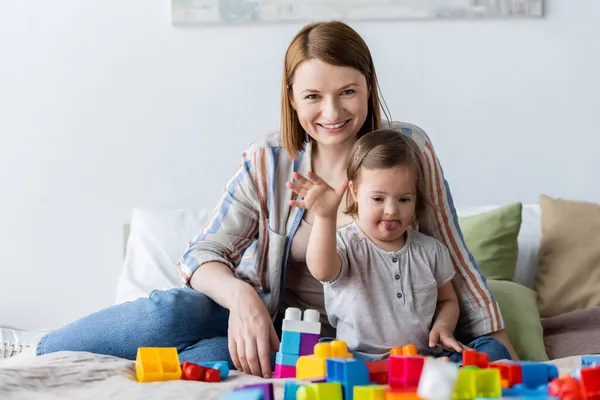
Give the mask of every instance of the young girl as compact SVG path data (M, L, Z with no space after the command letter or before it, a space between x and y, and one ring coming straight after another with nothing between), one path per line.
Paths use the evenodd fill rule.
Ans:
M451 282L455 273L448 251L442 243L413 229L418 223L428 205L421 152L416 143L408 137L393 130L378 130L365 135L357 140L351 152L347 172L348 182L335 190L315 174L309 172L306 178L296 174L294 183L288 183L288 187L301 197L290 202L292 206L308 209L315 214L306 256L306 263L312 275L324 285L326 311L331 325L337 329L337 338L346 342L350 349L368 358L381 358L386 356L392 347L415 343L420 355L439 355L442 350L460 353L464 347L452 336L460 313L457 298ZM347 212L355 221L336 231L336 214L348 187Z

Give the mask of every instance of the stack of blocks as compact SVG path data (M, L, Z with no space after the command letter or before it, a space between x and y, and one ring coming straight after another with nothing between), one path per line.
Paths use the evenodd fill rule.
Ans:
M280 347L279 351L276 355L276 361L274 375L275 378L296 378L296 364L300 356L312 355L314 347L319 341L321 328L320 319L320 314L317 310L309 309L305 310L303 317L300 309L291 307L286 309L285 316L282 326L282 334Z

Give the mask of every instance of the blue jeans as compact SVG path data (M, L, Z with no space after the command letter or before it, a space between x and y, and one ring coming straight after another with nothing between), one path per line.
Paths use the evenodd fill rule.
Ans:
M510 360L511 358L510 353L502 343L495 339L489 336L481 336L470 342L467 346L479 352L488 354L489 362L505 359ZM462 364L462 354L455 352L443 351L436 357L449 357L453 363ZM379 360L379 358L371 357L367 355L350 350L354 358L364 361L374 361ZM321 338L319 342L328 342L334 340L333 338Z
M180 362L189 362L228 361L230 368L234 368L229 354L227 336L229 311L196 290L185 288L177 288L166 291L153 291L148 297L117 305L101 310L45 335L38 344L36 353L40 355L60 351L82 351L110 355L135 361L138 347L176 347L179 353Z

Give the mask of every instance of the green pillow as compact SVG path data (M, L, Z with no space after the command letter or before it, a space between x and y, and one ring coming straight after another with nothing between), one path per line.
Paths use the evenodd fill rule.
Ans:
M536 361L541 362L550 360L545 348L543 337L543 328L541 324L540 315L537 306L537 296L536 292L529 288L513 282L488 279L487 284L494 298L499 304L506 326L505 331L518 356L522 360Z
M508 280L512 281L518 257L518 246L517 239L520 229L522 218L522 203L515 203L484 213L467 217L459 217L459 225L463 234L467 247L474 257L486 279Z

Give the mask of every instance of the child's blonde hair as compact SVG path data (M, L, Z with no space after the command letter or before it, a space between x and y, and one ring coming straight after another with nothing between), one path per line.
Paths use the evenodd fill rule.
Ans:
M347 169L347 179L355 184L359 180L361 168L372 169L386 169L398 166L405 166L413 169L417 179L416 188L417 195L415 211L416 222L420 221L426 211L427 207L431 205L426 185L424 163L422 153L415 141L398 131L386 129L381 129L366 134L357 140L351 151ZM358 206L351 195L347 195L347 209L345 213L352 216L356 216L358 212Z

